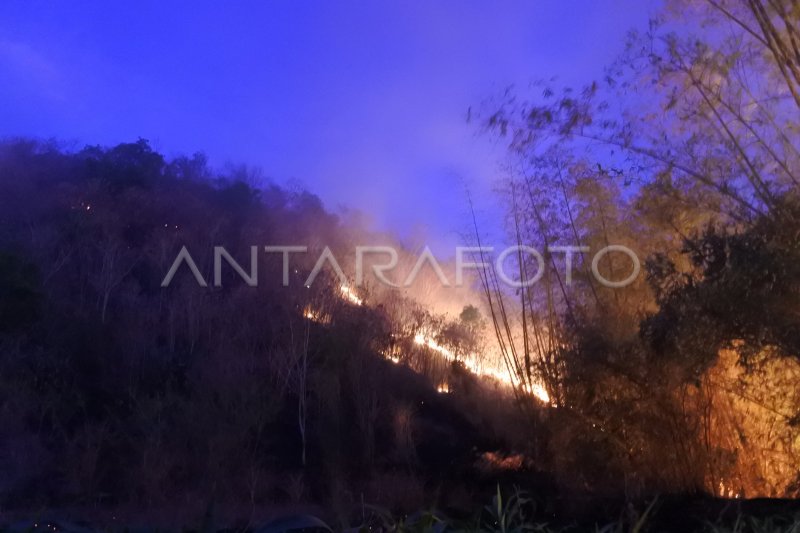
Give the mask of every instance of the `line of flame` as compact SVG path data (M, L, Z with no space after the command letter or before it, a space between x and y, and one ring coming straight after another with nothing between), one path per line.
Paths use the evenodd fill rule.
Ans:
M483 366L479 364L476 356L472 355L464 358L460 361L468 370L477 375L494 379L508 386L514 386L514 382L507 372L503 372L497 369ZM425 346L452 361L456 359L455 354L447 348L439 344L434 340L426 336L421 333L417 333L413 339L416 344ZM549 395L543 386L539 384L534 384L530 387L524 387L526 391L530 393L539 400L544 403L550 403L550 399Z
M459 361L470 371L479 376L493 379L507 386L514 386L515 382L509 374L498 369L484 366L478 363L478 356L471 355ZM439 344L431 338L427 337L421 333L417 333L413 339L416 344L425 346L441 355L450 361L456 360L455 354L449 349ZM530 386L523 385L524 389L545 404L550 404L550 397L543 385L534 383ZM363 302L349 286L343 284L340 288L342 297L355 305L361 306ZM321 321L320 315L309 307L304 312L305 318L317 322ZM445 384L438 387L438 389L447 388L438 392L449 392L449 387ZM389 360L396 364L400 362L399 358L391 356Z

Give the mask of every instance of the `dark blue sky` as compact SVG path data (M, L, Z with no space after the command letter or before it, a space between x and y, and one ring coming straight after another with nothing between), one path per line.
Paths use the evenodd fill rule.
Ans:
M448 1L360 2L129 2L112 4L107 2L7 0L0 3L0 135L54 137L77 144L110 144L145 137L167 155L205 151L216 167L228 162L254 164L278 182L296 179L321 196L330 208L346 205L366 212L379 226L441 245L454 242L464 223L464 194L458 180L470 182L482 206L489 206L488 193L503 151L465 122L465 110L513 83L524 86L530 80L557 76L564 83L581 84L600 77L603 67L620 51L627 29L644 27L655 6L650 0L487 2Z

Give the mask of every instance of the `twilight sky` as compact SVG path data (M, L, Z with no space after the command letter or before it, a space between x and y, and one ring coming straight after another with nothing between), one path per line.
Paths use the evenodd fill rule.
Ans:
M471 184L481 206L491 213L489 190L503 151L465 121L466 110L509 85L555 76L563 83L581 85L601 76L603 67L620 51L627 29L644 28L657 0L408 1L373 1L133 2L69 1L5 0L0 3L0 136L53 137L76 144L108 144L145 138L166 155L204 151L216 167L231 162L260 166L265 175L281 183L294 178L319 195L332 210L342 205L365 211L377 226L432 243L441 250L457 241L457 231L464 227L465 206L462 179Z

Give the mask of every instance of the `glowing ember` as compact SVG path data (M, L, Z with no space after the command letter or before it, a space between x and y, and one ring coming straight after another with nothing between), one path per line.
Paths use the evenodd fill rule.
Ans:
M446 383L441 383L437 388L437 392L445 394L450 393L449 385Z
M485 452L480 457L476 463L477 468L485 473L494 473L506 471L517 471L522 469L525 464L525 458L522 454L504 455L499 452Z
M342 285L340 288L343 296L349 301L354 304L360 306L363 304L363 301L357 296L355 292L346 285Z
M307 319L316 323L323 324L329 324L331 321L331 315L318 311L310 306L306 306L303 311L303 317Z

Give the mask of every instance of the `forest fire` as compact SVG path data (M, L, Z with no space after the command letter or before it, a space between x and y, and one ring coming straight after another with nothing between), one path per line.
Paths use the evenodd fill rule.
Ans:
M509 5L408 2L334 3L254 2L208 7L93 9L81 2L0 2L0 72L5 82L0 144L0 532L57 531L352 532L782 532L800 530L800 0L629 0L571 3L552 0Z
M469 371L479 377L494 380L506 387L519 386L544 404L550 404L551 400L549 394L543 386L537 383L532 386L520 385L506 372L481 363L478 354L471 354L461 357L457 356L452 350L444 346L422 333L415 333L413 340L414 344L430 349L441 356L448 362L459 362ZM330 323L330 317L306 305L303 311L304 318L317 323ZM357 296L351 288L343 284L340 288L340 297L345 301L357 306L363 306L363 300ZM392 354L383 354L387 359L396 364L400 364L400 358ZM441 393L450 393L448 384L442 384L437 387L437 391Z
M473 373L481 377L493 379L509 387L516 384L514 380L506 373L494 368L484 366L479 363L479 358L473 354L462 358L458 358L453 351L441 345L431 338L427 337L421 333L417 333L414 338L415 344L424 346L440 354L448 361L458 361ZM543 403L550 404L550 397L544 387L536 383L533 387L526 391Z

